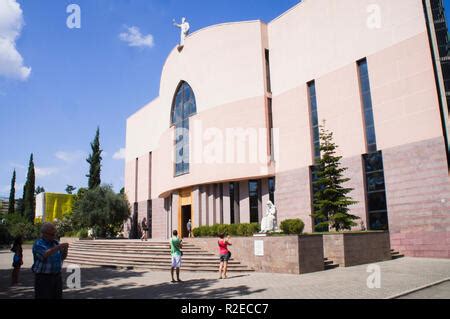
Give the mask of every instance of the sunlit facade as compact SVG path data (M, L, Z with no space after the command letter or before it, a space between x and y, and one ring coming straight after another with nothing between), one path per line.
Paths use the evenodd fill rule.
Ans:
M390 230L392 247L409 256L450 257L450 187L448 146L447 61L447 38L441 35L446 26L440 1L404 0L350 0L346 1L305 0L270 22L250 21L214 25L188 35L183 50L173 49L163 67L158 97L127 119L125 190L133 208L133 221L147 217L153 238L168 238L173 228L185 236L187 219L191 219L194 228L203 225L260 222L269 199L276 204L278 222L288 218L302 218L306 232L314 232L317 221L311 217L316 162L320 155L319 125L326 119L326 128L332 131L349 181L347 185L355 190L350 194L357 203L350 208L369 230Z

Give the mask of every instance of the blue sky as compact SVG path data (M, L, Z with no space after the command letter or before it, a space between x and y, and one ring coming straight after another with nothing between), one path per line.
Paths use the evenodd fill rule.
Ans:
M85 160L90 150L90 144L95 134L96 127L100 126L103 155L102 182L112 184L117 191L124 185L124 159L113 159L114 154L125 146L125 127L127 117L157 96L161 70L166 57L179 40L179 29L172 26L172 19L180 20L185 15L191 26L191 32L207 26L223 22L260 19L268 22L300 1L296 0L199 0L189 1L167 0L72 0L68 1L0 0L0 32L7 32L15 48L11 46L6 62L0 57L0 196L8 196L13 169L17 169L16 198L21 197L30 153L34 153L36 172L36 185L43 186L47 191L64 192L67 183L79 188L87 185L88 165ZM66 8L70 4L77 4L81 9L81 29L69 29L66 24L67 16ZM131 27L140 32L134 42L136 46L130 46L131 42L123 41L119 35L129 33ZM3 10L7 4L11 10Z

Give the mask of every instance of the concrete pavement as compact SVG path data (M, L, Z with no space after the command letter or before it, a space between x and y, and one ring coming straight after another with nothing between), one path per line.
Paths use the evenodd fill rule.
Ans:
M231 298L248 299L377 299L393 297L446 279L450 280L450 259L411 258L405 258L378 263L372 269L366 265L344 268L338 268L326 271L301 275L257 273L233 274L226 280L220 280L215 273L181 272L182 283L170 283L170 272L151 272L140 270L132 270L86 267L81 267L81 289L70 289L65 285L64 298L73 299L99 298L104 299L127 298L138 299L169 299L178 298L201 299ZM12 254L8 251L0 251L0 298L33 298L33 275L30 269L32 262L31 249L24 249L24 264L21 274L21 285L14 287L9 286L10 281ZM450 281L401 297L404 298L450 298ZM376 287L377 280L369 282L375 283L375 287L369 288L367 284L368 277L374 274L374 270L380 269L380 287ZM65 272L63 276L65 282L69 273Z

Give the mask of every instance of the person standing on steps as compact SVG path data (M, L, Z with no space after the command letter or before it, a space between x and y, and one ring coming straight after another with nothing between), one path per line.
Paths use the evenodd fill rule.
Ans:
M182 250L181 252L182 244L182 240L178 237L178 233L177 230L173 230L173 235L170 241L171 252L172 262L171 269L171 273L172 283L179 282L181 282L180 275L180 271L182 255ZM175 281L174 276L174 270L176 270L177 281Z
M188 238L194 237L192 235L192 225L191 220L190 218L186 226L187 228L188 234Z
M220 259L219 272L219 279L226 279L227 277L227 271L228 261L229 261L231 257L231 252L227 249L229 248L227 247L232 245L230 241L230 236L225 237L224 239L225 235L226 234L223 233L219 234L219 238L218 242Z
M141 237L141 241L145 240L146 241L147 241L148 227L146 218L144 217L141 224L142 232L143 233Z

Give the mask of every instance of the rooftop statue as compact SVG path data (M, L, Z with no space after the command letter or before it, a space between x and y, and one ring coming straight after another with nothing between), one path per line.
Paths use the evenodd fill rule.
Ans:
M179 48L180 48L184 47L185 39L188 35L189 34L190 26L185 17L183 17L182 20L181 24L177 24L175 20L173 20L173 22L174 26L179 27L181 31L180 37L180 41Z
M276 214L276 208L274 204L269 200L267 203L266 209L266 213L261 222L261 229L260 233L266 233L274 231L277 229Z

